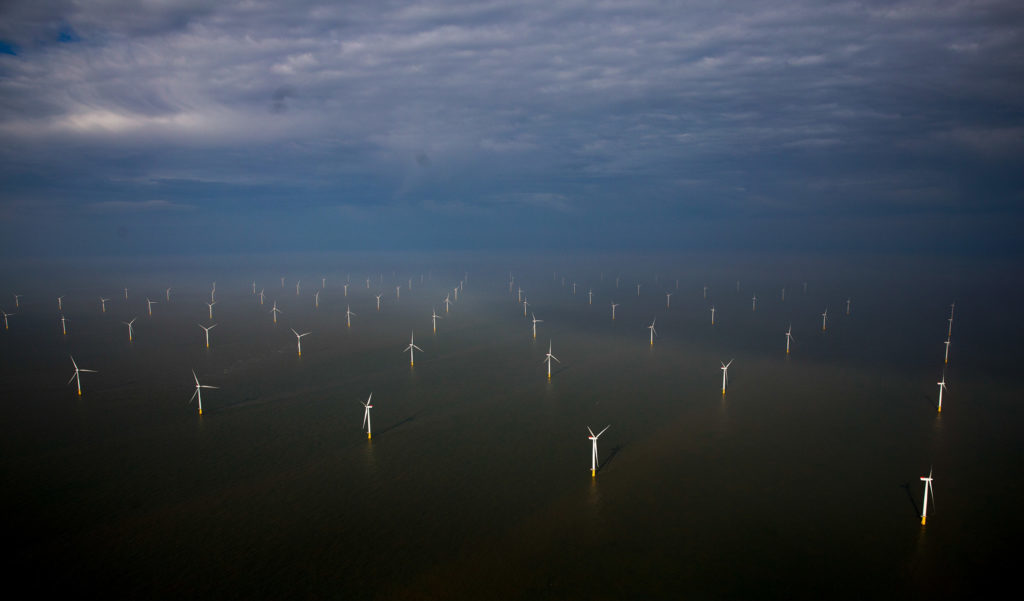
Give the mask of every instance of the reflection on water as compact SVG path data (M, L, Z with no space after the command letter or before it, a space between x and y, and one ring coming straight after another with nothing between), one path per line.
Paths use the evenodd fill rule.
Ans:
M300 258L263 274L249 266L92 264L89 272L5 273L27 295L11 330L0 332L4 391L0 464L5 480L5 511L19 528L11 544L25 552L17 567L25 575L53 574L48 586L115 589L127 596L307 596L441 598L612 596L626 598L835 596L890 597L924 588L954 595L1009 564L1021 485L1006 479L1021 458L1021 385L1008 379L1021 324L998 324L999 299L1016 299L1015 283L985 270L886 262L875 270L838 256L819 266L804 260L740 261L719 265L694 256L659 264L660 286L644 261L575 261L535 269L512 258L439 258L434 265L347 264L306 274ZM929 403L946 333L946 299L955 296L963 330L956 327L942 415ZM141 308L112 294L125 285L151 297L172 285L175 294L137 325L130 345L121 325ZM941 510L928 522L929 543L916 518L917 478L933 464ZM66 386L68 354L95 370L81 398ZM591 479L586 425L613 425L601 439L601 470ZM205 319L212 280L217 280L217 328L208 350L196 322ZM430 315L469 268L471 279L432 334ZM507 282L510 269L541 319L537 338ZM375 311L376 295L423 272L423 282ZM193 368L203 383L220 387L205 394L203 417L190 402ZM294 279L320 282L321 272L329 274L316 308L310 291L294 296ZM373 391L375 436L366 440L360 404ZM791 290L783 299L734 292L736 278L757 290ZM57 293L73 328L63 337L53 318ZM726 396L720 395L720 360L736 356ZM828 332L819 332L823 306L839 307L852 295L854 312L830 310ZM404 352L411 330L423 331L414 367ZM560 361L548 381L543 361L549 338ZM313 330L298 358L291 327ZM951 551L970 542L974 562L953 562ZM678 274L680 285L667 308L663 289ZM252 278L268 291L264 306L251 292ZM785 331L793 323L793 353L785 355ZM275 300L283 312L275 326L267 312ZM656 315L658 335L652 348L647 326ZM622 273L624 290L599 273ZM102 314L95 302L102 294L114 299ZM339 284L350 271L353 283L346 297ZM290 288L277 285L281 273L292 273ZM363 272L373 273L373 288L363 287ZM347 328L345 308L358 314Z

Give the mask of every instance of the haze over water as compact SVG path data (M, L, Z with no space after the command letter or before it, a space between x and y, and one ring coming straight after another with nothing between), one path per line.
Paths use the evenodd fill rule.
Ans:
M1021 493L1020 385L1011 378L1019 359L1020 322L1010 316L1021 285L998 263L900 257L689 254L547 258L502 255L338 255L281 257L91 261L83 267L55 260L4 268L3 287L25 295L0 342L4 386L0 465L17 561L13 571L47 591L104 591L120 596L403 598L591 598L968 596L1010 580ZM950 304L957 302L942 414L935 411ZM936 501L926 527L920 527L921 481L934 465ZM507 284L510 271L539 319L537 340ZM605 427L597 477L590 478L588 430ZM218 284L210 349L202 346L210 284ZM373 441L360 431L361 404L373 392ZM193 368L204 385L202 417L191 404ZM85 369L82 398L75 395L69 353ZM559 362L549 382L542 361L550 339ZM468 280L447 314L442 300L468 272ZM423 351L410 368L406 347L411 330ZM727 395L722 396L720 363L734 358ZM62 336L55 298L63 293L69 335ZM793 323L793 354L785 355L785 330ZM290 328L306 332L300 358ZM655 316L659 336L651 347L646 327ZM267 292L263 307L250 289L253 280ZM275 299L283 312L275 326L268 311ZM135 316L135 340L129 344L125 322ZM317 310L311 294L328 277ZM161 300L147 317L145 297ZM822 333L820 314L827 306L830 320ZM443 316L432 334L430 311ZM346 304L357 314L346 328ZM101 314L98 297L112 298Z

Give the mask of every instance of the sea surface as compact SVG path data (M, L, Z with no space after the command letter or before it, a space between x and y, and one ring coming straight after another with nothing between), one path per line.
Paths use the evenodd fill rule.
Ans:
M1014 583L1022 525L1024 431L1020 270L1010 262L913 256L687 255L639 255L351 254L7 261L0 271L0 309L13 314L0 334L0 464L8 548L17 555L4 572L39 593L103 593L119 598L559 599L806 598L968 598ZM921 526L922 481L933 469L935 500ZM591 478L588 426L599 432L599 471ZM372 440L361 428L364 401L373 393ZM203 343L212 283L217 283L209 349ZM193 369L204 386L202 416L193 401ZM83 369L81 398L70 383L73 357ZM558 362L549 381L543 360L550 344ZM943 363L951 306L955 302L948 364ZM721 363L731 361L727 393L721 393ZM412 334L421 350L411 364L406 349ZM937 383L944 374L948 387L939 413ZM299 357L291 328L306 333ZM785 332L791 324L794 342L787 357ZM275 325L270 312L274 300L282 311ZM132 342L123 322L136 318ZM530 313L542 320L532 338ZM61 332L60 294L68 333Z

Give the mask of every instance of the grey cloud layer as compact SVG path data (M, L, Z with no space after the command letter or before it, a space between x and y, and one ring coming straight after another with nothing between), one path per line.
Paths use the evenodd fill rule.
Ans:
M113 2L7 2L0 10L0 36L17 54L0 54L0 131L7 142L2 156L3 202L74 196L41 173L125 196L110 202L149 201L188 204L196 197L175 198L167 182L219 183L203 192L206 202L252 192L253 185L318 204L415 203L430 211L453 207L549 206L559 212L606 207L627 193L636 202L706 213L711 205L758 212L843 211L850 201L890 211L942 210L966 202L1002 206L1020 199L1019 180L1010 175L1024 150L1020 110L1024 80L1020 33L1024 24L1017 2L697 2L423 2L419 3ZM994 171L1009 180L982 199L965 191Z

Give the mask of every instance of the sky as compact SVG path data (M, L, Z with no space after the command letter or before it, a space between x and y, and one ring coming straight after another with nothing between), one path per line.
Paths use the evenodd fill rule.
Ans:
M1024 14L1019 1L785 2L512 1L326 2L119 0L73 1L5 0L0 5L0 246L3 256L377 250L625 250L876 251L1020 254L1024 211Z

